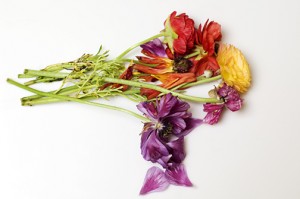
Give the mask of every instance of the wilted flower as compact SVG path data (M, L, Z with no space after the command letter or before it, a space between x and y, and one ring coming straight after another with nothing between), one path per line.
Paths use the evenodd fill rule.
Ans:
M168 58L164 47L162 42L158 39L155 39L145 44L141 45L142 51L143 54L147 56L148 57L142 56L137 56L138 61L141 62L134 65L134 69L147 74L162 74L175 71L173 69L174 61Z
M194 47L194 32L195 30L194 25L194 21L190 18L184 13L181 14L176 16L176 11L174 11L167 19L165 22L165 29L162 31L166 33L165 37L164 42L168 44L168 46L173 54L183 55L185 54Z
M209 70L213 73L213 77L214 76L219 74L219 69L220 69L219 65L214 56L206 56L204 57L198 61L199 60L193 60L194 64L192 70L191 68L190 72L193 72L197 77L204 74L204 71Z
M160 100L156 100L156 102L141 102L137 107L143 114L152 121L144 124L144 128L142 133L141 142L141 151L144 158L145 159L152 162L157 162L165 168L172 166L174 164L180 164L183 160L185 156L184 147L183 148L184 142L184 136L186 135L196 127L202 123L202 120L191 118L192 114L188 112L189 107L190 108L189 104L180 100L176 97L172 96L170 93L161 97Z
M220 24L216 23L217 22L212 21L208 23L209 20L208 19L203 27L203 29L201 23L197 31L196 36L196 43L198 44L202 44L204 49L208 54L210 56L214 54L215 50L215 43L216 41L220 41L222 37Z
M217 62L219 63L220 67L220 71L223 79L226 83L228 85L234 87L237 91L241 93L245 93L248 89L250 87L251 81L251 76L249 66L244 56L241 51L232 45L222 44L220 44L217 56Z
M207 113L203 121L206 123L211 124L211 125L217 123L219 120L222 112L224 108L225 107L234 112L235 111L239 111L242 106L242 99L241 99L239 94L233 87L229 86L225 83L223 83L221 87L217 88L216 92L218 96L224 100L224 103L216 104L212 104L208 103L203 105L204 107L204 112L208 112Z

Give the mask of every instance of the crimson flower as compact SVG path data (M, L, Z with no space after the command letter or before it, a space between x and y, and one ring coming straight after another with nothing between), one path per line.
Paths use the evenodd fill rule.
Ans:
M205 70L210 70L212 72L213 76L215 76L219 74L219 69L220 69L219 65L214 56L206 56L204 57L198 61L199 60L193 60L193 64L194 62L192 69L189 71L196 75L196 77L203 75Z
M198 44L202 44L204 49L208 54L209 56L214 54L215 50L215 43L216 41L220 41L222 37L221 28L220 24L217 23L213 21L209 22L209 20L207 20L202 29L202 25L200 24L196 34L196 43Z
M173 55L174 54L183 55L190 51L194 46L194 39L195 41L194 34L195 34L194 21L190 18L184 13L181 14L176 16L176 11L174 11L170 15L165 22L165 29L162 31L166 34L164 40L168 45Z

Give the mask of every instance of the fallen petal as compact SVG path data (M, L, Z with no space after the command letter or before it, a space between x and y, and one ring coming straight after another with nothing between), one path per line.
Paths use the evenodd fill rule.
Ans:
M189 187L193 186L187 175L186 171L183 164L179 164L181 165L177 165L171 168L166 170L165 173L170 183L176 185L181 186L185 186Z
M154 192L163 191L169 186L169 182L165 174L160 168L153 166L148 170L146 175L145 178L143 186L140 191L140 195L144 195L148 193Z

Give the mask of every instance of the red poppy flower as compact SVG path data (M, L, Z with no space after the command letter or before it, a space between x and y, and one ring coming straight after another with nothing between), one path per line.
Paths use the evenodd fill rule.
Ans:
M215 41L220 41L222 37L221 29L221 25L213 21L212 21L208 23L209 20L207 20L202 29L202 25L200 24L198 29L196 33L196 43L198 44L202 44L205 51L206 50L208 53L208 55L214 55Z
M194 21L190 18L185 13L179 14L181 15L176 16L176 11L174 11L167 19L165 22L165 27L164 31L166 34L164 41L164 42L168 44L168 46L173 54L184 55L194 47L194 43L195 39L194 36L195 30L194 25Z
M160 86L167 89L170 89L182 84L196 81L196 77L194 73L169 73L167 74L154 75L155 78L162 82L162 84L158 86ZM161 92L154 90L145 88L141 88L141 95L142 95L146 96L148 100L157 97L160 93Z

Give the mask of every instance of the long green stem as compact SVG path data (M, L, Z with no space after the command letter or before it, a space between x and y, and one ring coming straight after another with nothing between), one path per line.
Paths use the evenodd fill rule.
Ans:
M38 76L50 77L57 78L64 78L68 76L69 74L70 73L55 72L45 71L35 70L25 69L24 72L25 75Z
M123 84L126 85L138 87L145 88L153 89L166 94L168 93L172 93L172 95L180 97L180 98L192 101L204 103L206 102L210 103L214 103L221 102L221 101L215 98L203 98L191 96L179 93L172 91L169 90L156 85L146 83L138 82L127 80L111 78L105 77L107 78L103 78L103 81L113 83Z
M223 77L220 75L217 76L209 78L205 78L201 80L194 82L188 83L182 86L181 88L186 88L202 84L212 82L220 79Z
M19 83L11 79L7 79L7 82L18 87L36 94L38 95L60 99L66 101L71 101L84 104L95 106L103 108L111 109L112 110L116 110L127 113L135 117L144 121L148 121L150 120L136 113L123 108L118 107L109 105L92 102L79 99L71 97L60 95L49 93L43 92L29 87Z
M127 49L116 58L117 60L122 58L128 53L135 48L141 45L153 40L154 39L161 37L165 35L165 33L162 33L155 35L147 39L137 43Z

